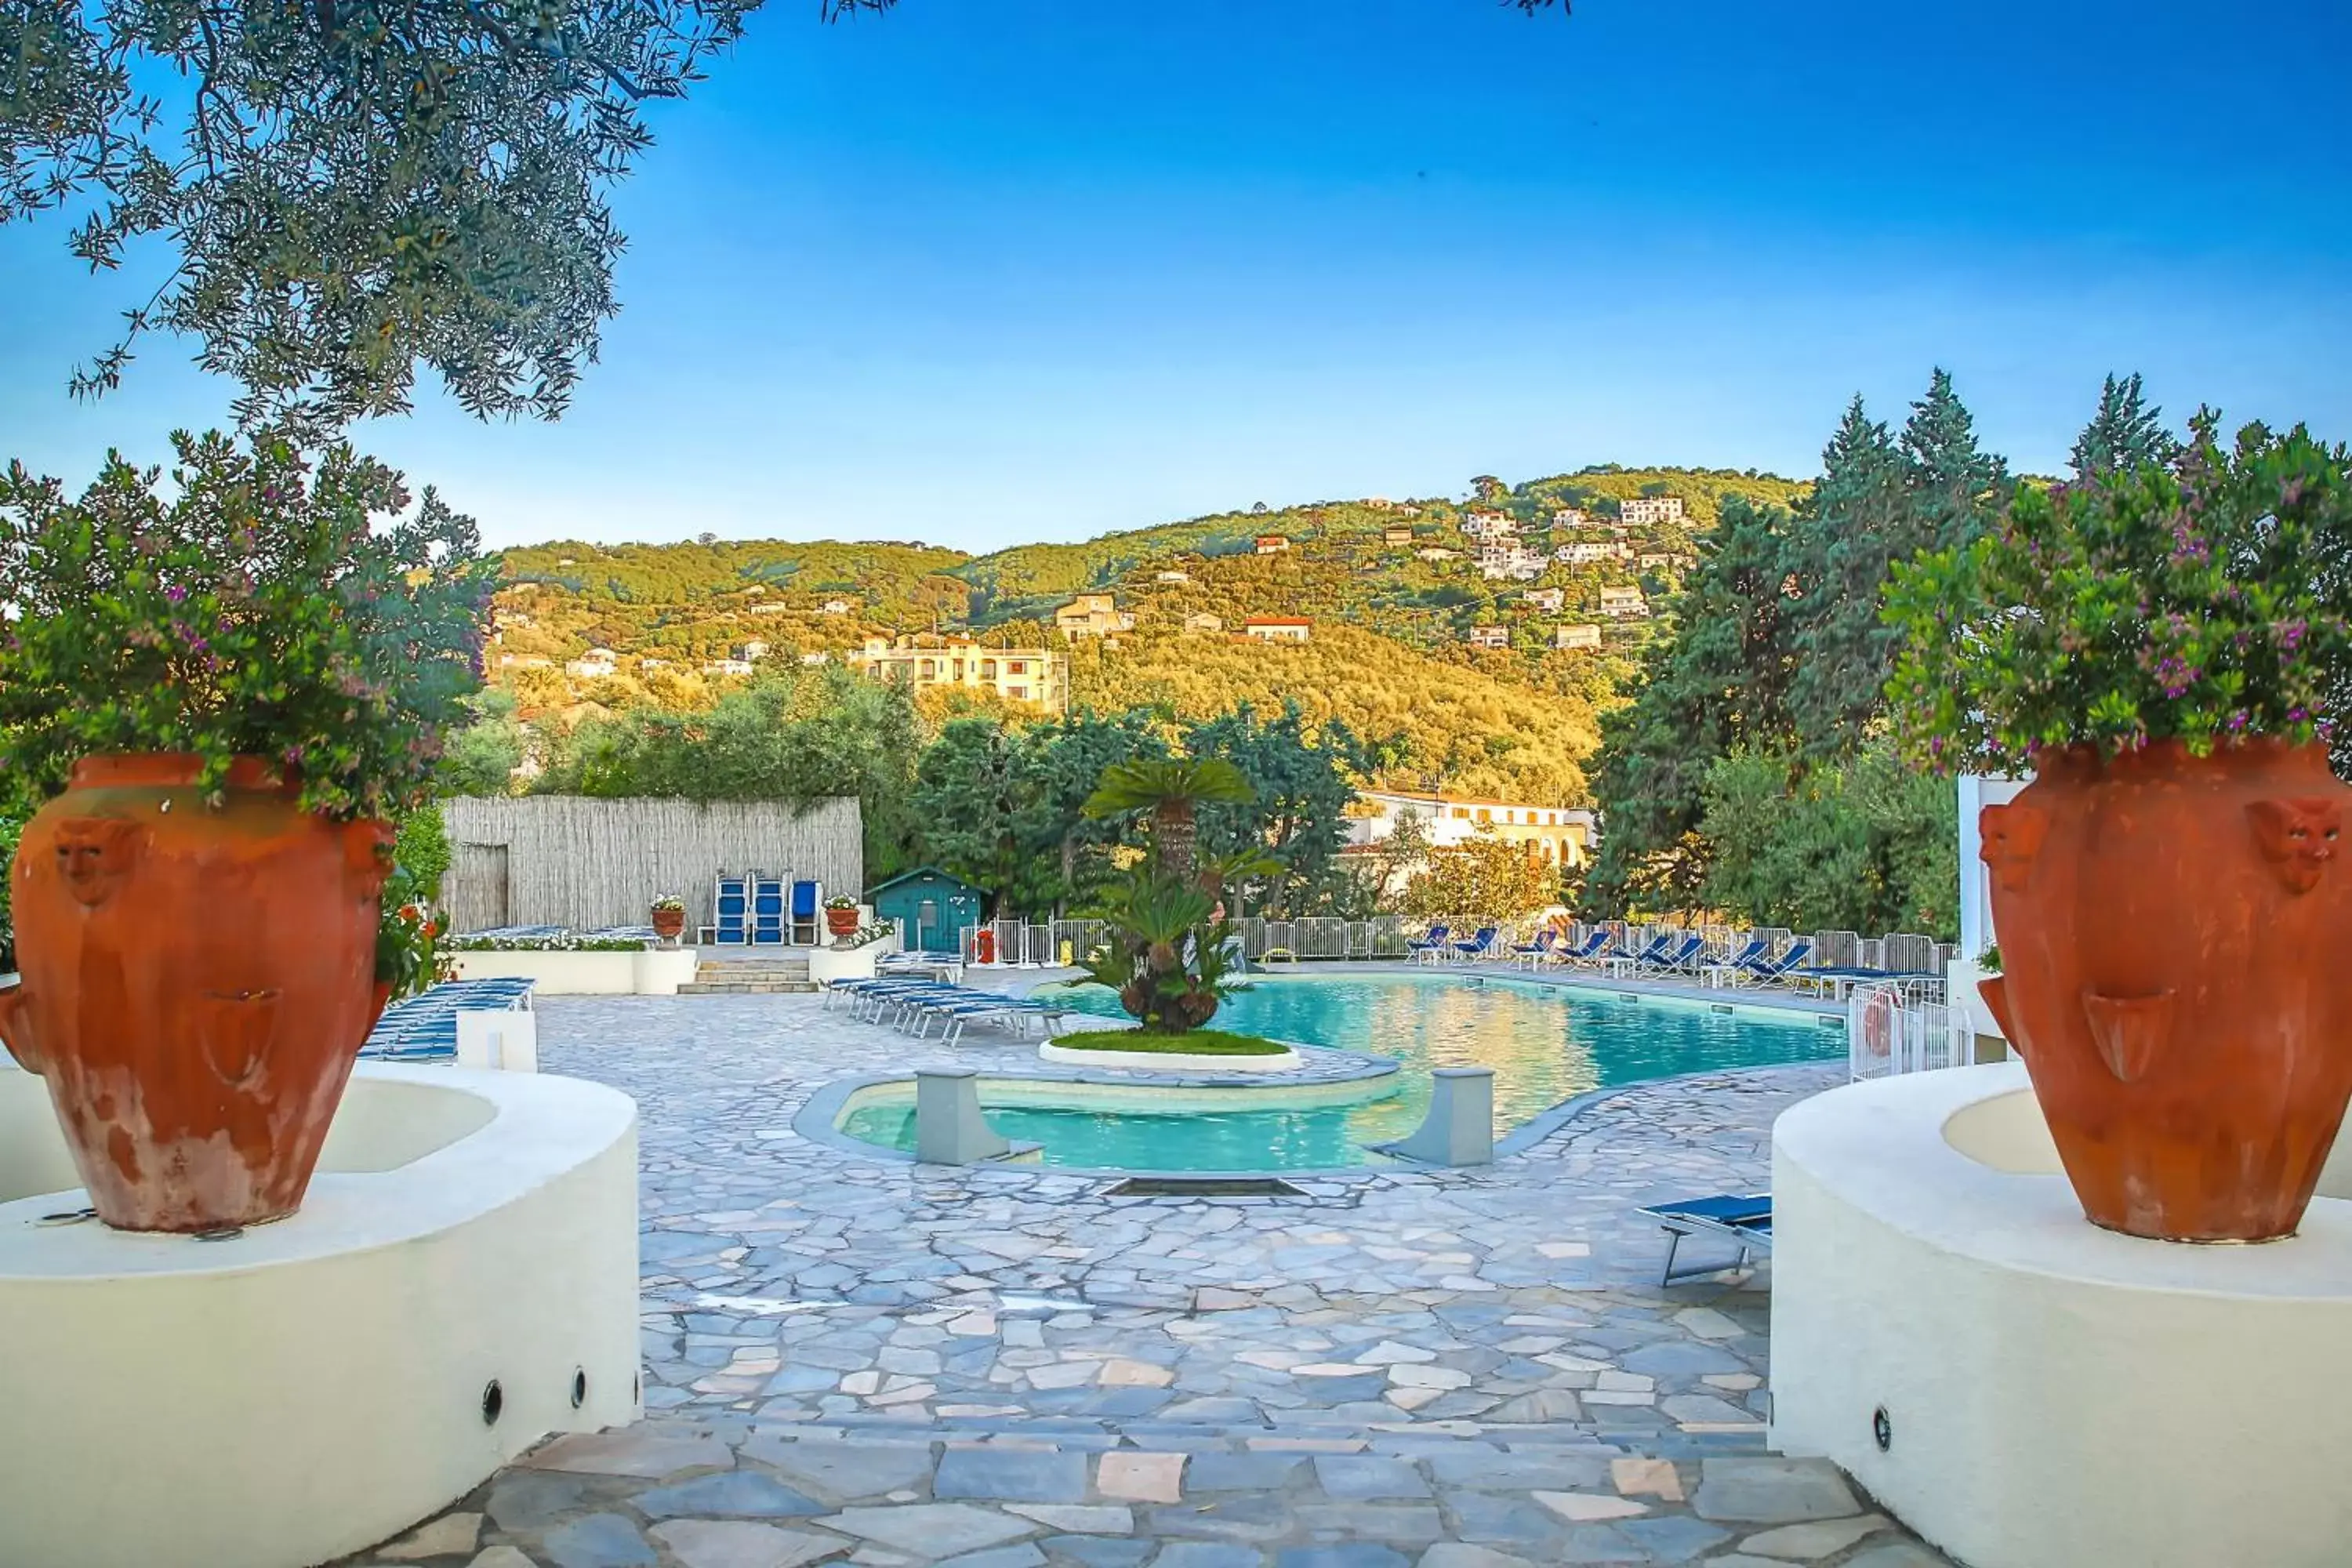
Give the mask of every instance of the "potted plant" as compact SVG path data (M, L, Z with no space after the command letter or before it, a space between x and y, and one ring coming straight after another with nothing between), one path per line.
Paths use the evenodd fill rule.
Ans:
M859 927L859 910L856 900L843 896L835 896L825 900L824 905L828 933L837 940L854 937Z
M0 765L45 802L26 824L10 874L22 982L0 993L0 1037L24 1066L43 1076L99 1216L123 1228L195 1232L278 1218L299 1206L359 1046L394 985L414 984L433 963L426 921L383 922L379 896L392 869L390 816L427 796L442 730L479 679L479 619L491 570L477 558L475 529L428 491L414 512L398 474L341 446L311 459L267 432L242 447L226 436L178 437L171 487L114 456L79 500L13 464L0 481Z
M653 900L650 910L650 922L657 937L664 942L674 946L684 931L685 923L685 908L682 899L674 895L665 895Z
M2250 426L2225 449L2205 413L2175 459L2018 498L1997 531L1896 572L1886 616L1904 637L1889 694L1907 746L1937 765L2034 775L2014 800L1981 816L2000 971L1980 988L2003 1033L2021 1052L2069 1178L2093 1222L2130 1235L2183 1240L2263 1240L2293 1233L2352 1096L2352 971L2337 952L2352 912L2352 868L2336 866L2348 792L2328 771L2329 699L2352 664L2352 453Z

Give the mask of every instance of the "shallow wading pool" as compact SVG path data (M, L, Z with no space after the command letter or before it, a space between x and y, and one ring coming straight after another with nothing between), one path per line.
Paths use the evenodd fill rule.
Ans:
M1417 1127L1428 1105L1432 1068L1481 1066L1495 1068L1495 1129L1499 1138L1561 1101L1592 1089L1693 1072L1835 1058L1845 1051L1844 1030L1805 1014L1457 974L1377 973L1255 976L1218 1012L1217 1028L1395 1058L1402 1063L1396 1094L1344 1104L1281 1105L1255 1090L1233 1110L1202 1109L1199 1092L1171 1099L1147 1088L1066 1088L983 1079L981 1098L990 1123L1005 1138L1040 1144L1045 1164L1097 1169L1181 1172L1337 1169L1378 1162L1363 1146L1402 1139ZM839 1123L853 1137L903 1152L914 1146L912 1085L891 1085L860 1094ZM1124 1016L1112 992L1089 984L1052 990L1075 1009L1110 1017Z

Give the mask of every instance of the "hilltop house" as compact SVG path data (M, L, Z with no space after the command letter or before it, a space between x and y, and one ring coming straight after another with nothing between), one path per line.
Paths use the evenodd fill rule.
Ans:
M1259 641L1301 643L1310 640L1312 621L1303 617L1279 617L1252 616L1244 621L1243 637Z
M1342 854L1365 855L1391 837L1405 816L1421 817L1432 847L1452 847L1485 831L1504 840L1527 846L1530 854L1569 868L1585 863L1597 839L1596 818L1590 810L1514 802L1411 795L1390 791L1361 790L1347 810L1349 839Z
M830 616L846 616L852 608L846 601L837 598L826 600L820 607L821 613Z
M1648 527L1668 522L1680 523L1685 521L1685 503L1681 498L1671 496L1632 498L1620 503L1620 521L1630 527Z
M902 681L919 689L944 687L989 691L1006 700L1033 703L1053 713L1062 713L1067 703L1067 672L1063 655L1043 649L984 647L968 638L950 638L941 643L917 647L912 637L901 637L895 644L880 637L868 638L860 651L846 656L850 666L873 679Z
M705 661L700 668L702 673L706 675L743 677L752 675L755 667L748 660L736 658L726 658Z
M1554 558L1564 563L1575 565L1592 564L1626 558L1630 552L1626 546L1617 542L1574 542L1558 546L1554 552Z
M1555 510L1551 519L1554 528L1571 529L1580 529L1593 526L1594 521L1591 515L1580 509L1567 508Z
M567 661L565 668L567 675L579 679L597 679L614 675L616 668L616 657L612 649L592 647L583 658Z
M1475 559L1482 577L1491 580L1509 579L1529 581L1540 575L1549 563L1549 557L1541 551L1530 550L1514 543L1488 543L1480 547Z
M1408 518L1420 516L1423 509L1414 505L1405 504L1397 506L1394 510L1401 515Z
M1134 625L1134 616L1118 610L1112 594L1083 594L1055 612L1055 627L1067 637L1103 637L1131 630Z
M770 650L770 646L765 640L752 639L742 644L737 651L737 656L746 661L755 661L763 658Z
M1223 629L1223 623L1218 616L1205 612L1193 612L1184 615L1182 621L1182 629L1188 632L1217 632Z
M1647 616L1649 611L1641 590L1635 587L1604 587L1600 590L1599 612L1604 616L1624 618Z
M749 613L757 616L770 616L789 613L792 607L789 603L782 601L768 601L746 605Z
M1522 596L1523 602L1532 608L1546 614L1559 614L1564 606L1565 591L1557 587L1527 590Z
M498 662L499 668L551 668L553 661L547 657L517 655L509 653L502 653L499 657Z
M1498 625L1484 625L1472 626L1465 637L1471 647L1493 649L1507 649L1510 645L1510 634L1508 626Z
M1164 570L1155 574L1154 581L1159 584L1189 584L1191 579L1188 573L1181 570Z
M1255 542L1255 552L1261 556L1287 552L1291 548L1291 542L1286 536L1276 534L1256 536Z
M1516 537L1519 528L1515 519L1507 513L1492 510L1472 510L1464 514L1461 527L1464 533L1469 537L1481 540L1497 540Z
M1677 557L1671 552L1646 552L1639 554L1635 559L1637 569L1643 571L1659 571L1671 569L1677 564Z
M1414 531L1409 526L1392 526L1383 530L1383 544L1389 546L1409 546L1413 542L1415 536Z
M655 671L668 668L671 661L666 658L652 657L639 658L638 667L641 671Z
M1429 546L1415 551L1416 557L1425 562L1435 563L1449 562L1459 558L1461 552L1451 548L1440 546Z
M1597 648L1601 646L1601 628L1598 624L1565 624L1555 628L1553 643L1556 649L1585 649Z
M802 652L798 657L800 664L804 667L814 668L823 666L831 662L833 657L830 652L821 650Z

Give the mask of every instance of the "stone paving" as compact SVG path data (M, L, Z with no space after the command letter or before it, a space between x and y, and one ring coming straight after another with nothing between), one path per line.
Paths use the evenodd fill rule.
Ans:
M827 1080L938 1062L1023 1069L1034 1054L986 1031L952 1048L856 1022L809 997L550 998L540 1004L542 1068L612 1082L640 1100L646 1422L625 1431L558 1439L412 1536L351 1561L500 1568L784 1568L803 1563L1089 1568L1509 1568L1516 1563L1795 1563L1920 1568L1944 1562L1881 1517L1829 1466L1772 1458L1763 1447L1769 1269L1660 1287L1664 1237L1631 1211L1652 1199L1765 1185L1772 1115L1838 1079L1829 1066L1732 1073L1640 1087L1598 1102L1526 1153L1473 1172L1382 1171L1300 1183L1301 1198L1113 1198L1107 1181L1031 1167L939 1168L855 1157L792 1134L792 1115Z

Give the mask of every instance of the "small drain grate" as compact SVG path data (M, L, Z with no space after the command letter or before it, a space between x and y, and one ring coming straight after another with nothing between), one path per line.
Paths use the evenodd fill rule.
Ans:
M1137 1177L1125 1180L1109 1189L1109 1195L1149 1197L1303 1197L1307 1194L1289 1184L1273 1178L1203 1177Z

